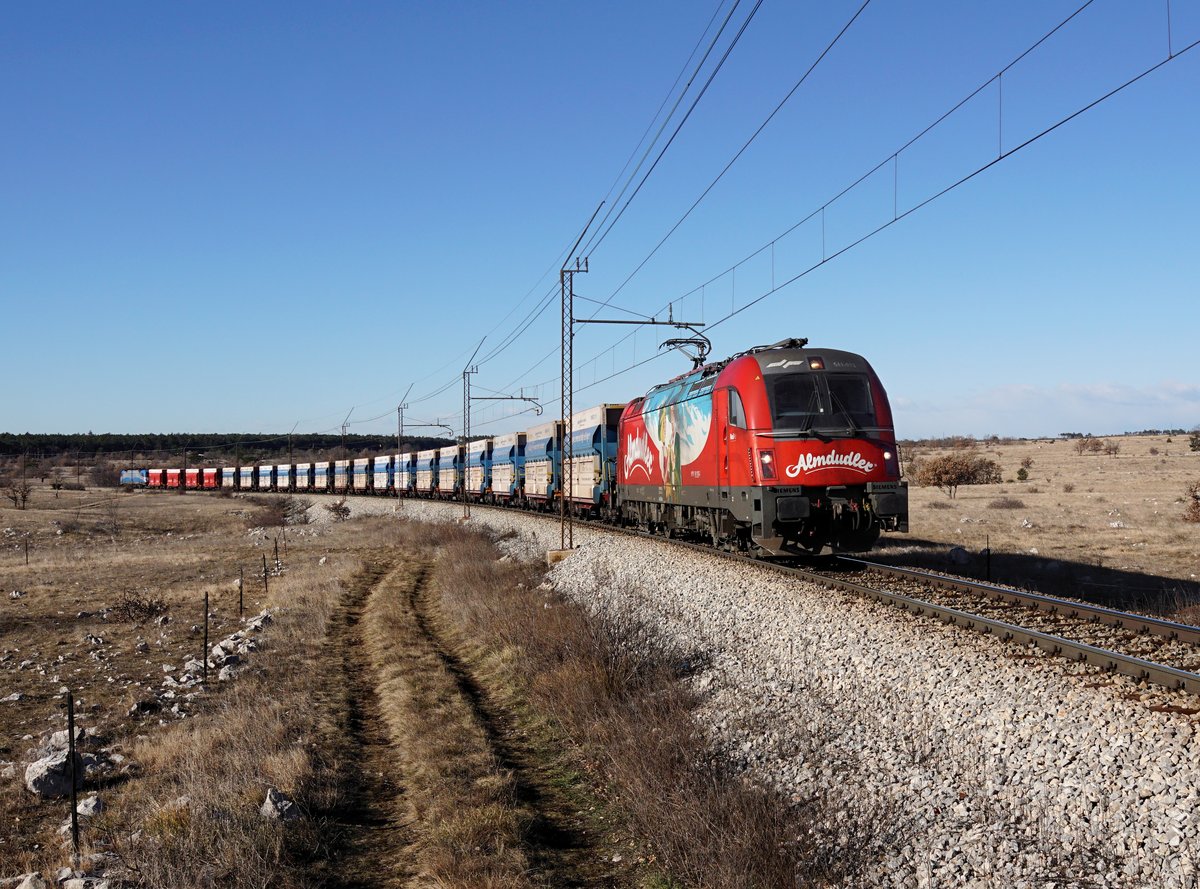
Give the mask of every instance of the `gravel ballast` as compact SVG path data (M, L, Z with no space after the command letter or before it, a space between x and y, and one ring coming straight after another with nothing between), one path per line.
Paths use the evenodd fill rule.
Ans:
M575 526L576 552L553 568L549 578L559 591L591 608L611 612L631 610L707 664L693 679L706 696L701 717L714 742L798 803L825 799L837 814L824 828L839 854L864 856L869 863L854 886L1140 886L1185 889L1200 885L1200 735L1197 715L1158 707L1167 699L1188 711L1197 700L1150 690L1126 679L779 575L749 563L737 563L658 542ZM509 534L499 544L515 556L539 559L560 544L558 522L524 513L474 509L471 523ZM460 505L384 500L403 518L450 521L462 516Z

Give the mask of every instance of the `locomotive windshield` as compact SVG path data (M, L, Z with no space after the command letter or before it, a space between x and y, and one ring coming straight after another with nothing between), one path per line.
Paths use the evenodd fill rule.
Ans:
M853 433L860 429L877 425L869 378L865 375L853 374L827 374L794 373L768 376L766 380L775 431L842 431Z

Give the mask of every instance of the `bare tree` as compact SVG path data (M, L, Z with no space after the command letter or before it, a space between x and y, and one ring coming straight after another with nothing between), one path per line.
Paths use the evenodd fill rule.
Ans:
M4 488L5 497L10 500L17 509L25 510L26 506L31 493L31 486L26 482L22 480L11 480Z

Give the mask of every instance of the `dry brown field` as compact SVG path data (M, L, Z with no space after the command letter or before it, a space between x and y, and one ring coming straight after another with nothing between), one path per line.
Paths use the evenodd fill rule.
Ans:
M990 579L1064 595L1176 615L1194 622L1200 618L1200 525L1183 521L1186 486L1200 480L1200 452L1190 452L1187 436L1114 436L1102 440L1118 447L1117 453L1079 453L1071 440L980 441L973 452L996 462L1001 467L1002 483L959 487L953 500L941 489L910 485L910 533L887 535L874 557L900 564L935 567L983 578L990 568L984 550L991 547ZM916 446L903 452L905 462L947 454L949 449ZM955 565L949 557L953 547L966 549L966 563ZM1026 482L1016 478L1025 459L1031 460Z
M65 727L66 688L72 691L87 750L117 753L86 785L116 803L107 822L108 840L119 842L131 812L165 836L186 836L195 848L239 848L254 853L244 860L211 866L242 874L248 860L262 863L261 878L299 886L306 878L281 874L289 842L319 846L344 809L354 811L343 769L365 755L330 740L345 735L329 715L351 713L343 696L361 667L328 653L347 616L346 597L366 565L389 559L396 524L384 519L283 528L280 498L224 497L210 493L59 491L35 483L27 509L0 503L0 877L55 869L66 862L60 827L68 810L66 803L40 801L23 788L23 771L52 732ZM1186 437L1110 437L1117 453L1078 453L1072 441L977 442L976 453L1000 464L1002 483L960 487L954 499L936 488L911 487L911 532L887 536L873 556L894 563L924 566L1200 621L1200 526L1183 521L1185 489L1200 478L1200 453L1190 452ZM239 628L236 577L245 570L245 612L284 605L265 644L268 657L234 685L210 681L207 688L181 688L173 705L145 713L129 713L202 651L203 594L210 593L210 644ZM208 819L204 830L246 829L238 844L200 831L170 803L187 795L192 809L220 814L234 804L255 816L266 785L292 791L307 785L308 805L328 813L288 840L276 824ZM118 605L158 600L169 620L160 624L148 614L121 616ZM260 575L264 556L273 564L276 542L287 569L264 589ZM945 452L919 447L905 452L906 461ZM1026 481L1015 480L1023 461L1030 461ZM187 884L164 872L160 885ZM240 756L229 756L231 738Z
M208 496L173 497L99 490L56 492L35 483L27 509L0 508L0 698L19 694L20 698L0 702L0 851L1 877L64 864L59 842L47 842L69 811L69 806L40 802L23 787L24 768L50 731L65 729L65 688L74 692L78 725L92 734L84 748L107 745L131 755L144 726L179 721L171 711L127 719L128 710L163 682L165 664L178 674L184 661L201 656L203 637L191 628L203 624L203 594L210 592L210 644L238 628L238 566L246 570L245 613L256 614L267 602L260 577L263 554L274 555L264 536L246 534L264 508L246 501ZM168 622L160 626L150 615L124 620L111 611L126 598L160 602ZM119 765L93 788L120 784L125 777ZM181 692L178 703L184 713L192 707Z
M632 623L601 632L584 611L546 590L543 567L501 556L493 541L467 527L397 522L381 499L343 523L321 508L334 498L314 498L315 524L282 525L289 498L167 492L58 491L36 485L26 510L0 506L0 882L35 871L50 879L70 862L67 798L42 799L25 788L25 767L49 752L73 699L86 771L80 798L98 796L103 810L81 818L81 871L155 887L339 887L428 885L512 887L587 885L655 889L678 885L667 873L688 875L687 884L733 889L755 872L757 885L777 885L797 868L798 846L782 837L808 834L779 795L751 787L709 750L691 714L698 701L677 666L684 658L671 646L656 646ZM233 663L234 676L199 678L207 591L210 647L236 631L255 644ZM263 629L238 619L238 571L244 572L245 618L270 609ZM263 816L273 797L293 807L294 820Z

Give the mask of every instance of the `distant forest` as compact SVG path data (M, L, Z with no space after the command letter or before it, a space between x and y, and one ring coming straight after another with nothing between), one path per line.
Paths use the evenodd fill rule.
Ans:
M0 457L26 457L30 459L57 459L117 460L134 464L181 460L185 457L191 465L241 462L246 464L262 461L281 462L291 454L296 460L336 459L396 452L396 435L328 434L292 434L271 434L258 433L228 434L122 434L110 433L62 434L0 433ZM405 436L400 440L404 449L421 450L453 444L452 440L444 438Z

